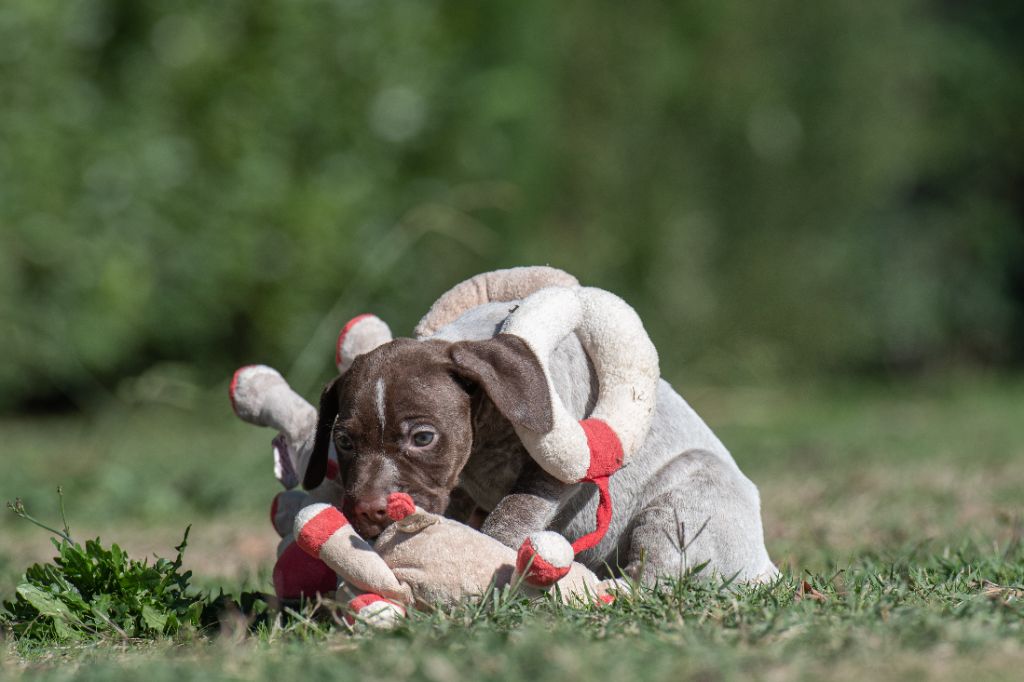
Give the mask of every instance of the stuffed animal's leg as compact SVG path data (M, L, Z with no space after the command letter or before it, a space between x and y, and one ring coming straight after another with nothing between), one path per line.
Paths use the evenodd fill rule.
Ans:
M279 372L265 365L251 365L237 369L230 384L229 395L233 409L238 417L249 423L260 426L271 426L281 433L274 439L275 475L286 488L292 488L302 479L312 449L318 411L313 406L292 390Z
M651 497L636 517L628 551L626 572L648 586L661 579L682 577L700 568L699 575L743 582L772 578L779 573L768 557L764 544L757 489L733 467L706 450L694 450L683 453L656 476Z
M243 420L255 425L272 427L283 433L297 445L314 434L317 416L316 408L292 390L278 371L265 365L249 365L236 370L228 393L235 412Z
M572 546L563 536L551 531L530 534L517 554L516 578L521 579L529 587L539 591L555 587L564 603L607 603L612 601L616 593L624 589L624 582L613 580L599 580L592 570L573 560Z
M410 605L413 601L409 586L399 581L393 572L368 543L356 533L340 510L331 505L320 503L303 508L296 516L294 530L297 545L308 554L321 560L335 572L348 584L401 605Z

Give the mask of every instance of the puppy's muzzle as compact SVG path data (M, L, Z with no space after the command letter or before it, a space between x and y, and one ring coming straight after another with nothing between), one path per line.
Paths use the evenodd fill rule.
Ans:
M358 533L367 540L372 539L378 536L392 521L388 514L387 503L387 496L382 494L375 494L357 499L351 504L351 509L346 511Z

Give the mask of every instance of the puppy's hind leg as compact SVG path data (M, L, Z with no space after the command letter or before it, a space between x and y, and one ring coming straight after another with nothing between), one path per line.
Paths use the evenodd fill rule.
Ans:
M745 582L770 579L778 573L768 557L764 544L757 490L736 468L707 451L694 450L683 453L654 476L652 495L634 520L627 560L626 573L650 586L659 579L683 577L689 573L726 580Z

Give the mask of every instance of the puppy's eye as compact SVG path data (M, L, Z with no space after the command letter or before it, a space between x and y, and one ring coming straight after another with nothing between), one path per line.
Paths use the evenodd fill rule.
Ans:
M335 446L339 451L350 452L353 450L354 446L352 439L345 432L335 432Z
M417 447L425 447L431 444L435 440L435 435L432 431L426 430L416 431L412 436L412 442Z

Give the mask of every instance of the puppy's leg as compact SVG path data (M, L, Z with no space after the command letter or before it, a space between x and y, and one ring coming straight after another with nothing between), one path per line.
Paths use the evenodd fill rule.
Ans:
M493 537L511 548L518 549L529 534L546 529L558 511L561 500L568 486L545 472L531 460L525 463L521 473L509 494L505 496L489 514L481 527L482 532Z
M658 578L679 577L702 566L699 576L744 582L770 579L779 573L768 557L764 544L759 497L755 486L732 466L705 450L691 450L683 453L660 471L652 480L652 495L635 519L627 555L627 573L646 584L653 584Z
M444 512L444 516L475 528L479 528L486 513L481 511L474 499L462 487L457 487L451 491L447 508Z

